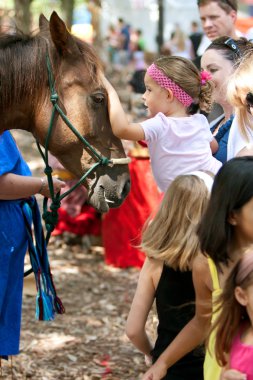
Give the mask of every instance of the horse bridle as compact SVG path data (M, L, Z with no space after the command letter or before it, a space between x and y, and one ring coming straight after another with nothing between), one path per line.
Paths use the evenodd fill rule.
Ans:
M48 182L51 199L50 210L48 208L48 198L44 198L43 203L43 211L42 218L44 219L47 232L46 241L48 243L50 236L56 225L58 220L58 211L62 199L68 195L84 182L88 175L92 172L99 166L104 166L123 165L127 164L131 161L130 158L112 158L110 159L102 155L93 148L90 144L79 132L72 124L58 103L59 96L55 88L55 81L53 75L52 67L48 53L46 56L46 61L49 83L50 95L50 99L53 106L52 112L48 129L45 142L44 153L39 142L36 141L38 149L45 164L44 174L46 174ZM89 154L97 159L97 161L83 175L69 190L60 195L60 193L55 194L52 177L53 168L49 164L48 156L49 148L49 143L53 129L56 112L57 112L65 123L70 129L82 142L86 150ZM32 272L32 268L25 273L25 277Z

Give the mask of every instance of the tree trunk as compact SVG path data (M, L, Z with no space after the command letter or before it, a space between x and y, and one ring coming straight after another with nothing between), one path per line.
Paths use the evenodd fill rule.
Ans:
M88 2L87 9L91 12L92 20L93 34L94 32L93 40L93 44L98 51L102 48L102 40L100 26L100 19L101 5L101 1L99 0L93 0Z
M25 33L30 33L31 23L31 15L30 6L33 0L15 0L14 4L15 6L15 20L17 28L21 30Z
M61 0L61 2L64 14L64 21L65 21L67 26L70 31L73 21L73 13L75 0Z
M162 45L163 47L164 39L163 35L164 33L164 7L163 0L158 0L158 9L159 13L158 26L158 33L157 37L158 51L160 54L161 50Z

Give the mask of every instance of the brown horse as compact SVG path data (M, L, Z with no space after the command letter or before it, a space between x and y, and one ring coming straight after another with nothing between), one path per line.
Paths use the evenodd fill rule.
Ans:
M40 16L40 31L36 35L26 36L19 32L12 34L4 34L0 36L0 112L1 118L0 133L8 129L22 129L30 131L39 143L45 146L47 133L51 118L53 106L51 101L49 73L47 65L48 61L52 69L53 85L58 95L57 103L61 108L68 119L80 135L85 138L93 149L100 155L116 162L115 166L100 165L88 175L84 183L89 193L89 203L101 212L105 212L111 207L117 207L121 204L128 193L130 185L128 167L124 160L125 154L121 141L113 135L108 116L107 94L99 80L99 72L101 65L91 46L71 35L63 22L54 11L48 21L44 16ZM53 127L48 146L51 153L77 178L81 178L97 159L94 155L68 127L57 111L53 118Z

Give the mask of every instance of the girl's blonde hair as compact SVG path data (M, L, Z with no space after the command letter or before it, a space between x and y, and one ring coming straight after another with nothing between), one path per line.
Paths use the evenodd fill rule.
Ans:
M240 327L241 322L249 319L246 309L246 307L240 304L235 297L235 288L238 286L245 290L248 286L253 284L253 270L249 271L245 277L243 277L238 283L238 274L242 266L245 255L253 255L253 252L244 252L241 259L233 269L225 283L224 289L214 305L216 314L218 315L211 329L209 337L215 330L216 341L215 342L215 353L217 361L220 366L225 366L227 363L227 355L230 353L233 340ZM253 261L253 256L252 259L251 266Z
M253 131L252 125L253 119L252 115L248 112L246 104L246 95L250 92L252 92L253 86L253 66L252 62L253 56L253 49L252 49L244 55L239 65L234 72L231 77L228 83L227 92L227 96L228 100L235 109L235 113L237 117L238 121L238 125L243 136L249 143L249 137L247 133L247 129L249 128Z
M172 182L165 194L159 209L153 220L149 219L145 224L142 237L141 247L148 257L163 261L175 270L185 271L192 268L192 262L195 257L200 251L198 238L196 234L196 227L200 220L207 205L209 194L207 187L204 181L195 175L180 175Z
M200 73L196 66L189 60L185 58L176 56L164 56L157 59L154 63L163 73L173 81L180 87L189 95L194 99L193 104L188 107L188 113L191 114L196 113L200 109L206 112L210 112L212 104L212 94L213 84L209 79L202 85L201 80Z

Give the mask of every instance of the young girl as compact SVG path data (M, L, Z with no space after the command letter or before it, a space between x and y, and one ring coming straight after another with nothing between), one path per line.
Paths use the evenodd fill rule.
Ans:
M206 72L200 74L192 62L182 57L166 56L158 59L148 68L144 78L146 89L143 98L151 118L139 124L128 123L125 113L120 103L117 93L106 79L102 77L103 83L108 93L109 101L109 112L110 120L114 134L122 139L137 141L145 139L149 149L153 174L160 189L165 192L171 182L176 176L195 170L208 171L215 174L222 164L212 156L212 151L214 152L219 148L211 133L206 117L196 113L199 108L208 112L211 104L212 85Z
M142 380L159 380L163 378L170 367L183 356L205 340L209 332L211 324L216 317L216 313L212 309L212 303L219 295L226 279L240 258L244 249L253 243L253 157L244 157L233 158L224 164L215 177L208 207L201 221L198 233L200 239L201 249L207 256L202 255L197 256L193 263L193 279L196 296L196 308L194 317L181 331L159 358L155 364L147 371ZM221 369L215 359L214 350L215 334L212 334L206 354L204 369L204 380L220 380Z
M253 253L252 248L242 254L241 258L229 276L225 284L221 295L218 301L218 305L219 314L213 327L216 332L215 352L217 360L221 366L224 366L222 378L225 379L232 374L237 374L239 380L241 375L245 375L241 379L253 380L253 289Z
M129 338L137 348L145 354L147 359L155 362L170 343L194 315L194 306L195 296L191 272L193 259L200 252L199 243L196 233L196 227L206 207L213 180L208 173L201 172L194 172L190 174L178 176L171 184L166 192L158 212L152 221L146 224L143 235L141 247L146 253L147 257L141 271L136 292L127 321L126 332ZM170 369L164 379L173 380L185 378L194 380L203 378L203 370L204 352L203 347L198 347L183 357L174 365ZM157 331L158 335L154 348L146 333L145 326L147 318L155 298L159 322Z
M19 353L19 347L21 316L22 297L24 268L24 259L28 244L28 235L26 221L23 214L22 207L22 201L26 198L39 193L49 198L50 194L46 178L39 178L31 177L30 169L22 157L10 132L6 130L0 137L0 248L1 246L0 255L0 362L2 357L6 358L9 355L15 355ZM64 185L62 181L53 178L55 193L59 192Z

